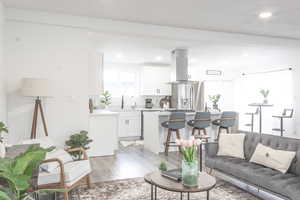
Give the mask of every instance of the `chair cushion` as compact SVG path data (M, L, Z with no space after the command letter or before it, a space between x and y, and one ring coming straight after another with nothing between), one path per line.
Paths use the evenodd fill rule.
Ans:
M79 161L75 161L67 163L64 166L65 180L65 182L67 186L71 186L79 180L90 173L91 172L91 168L89 160L81 160ZM56 170L50 173L46 172L43 172L39 173L38 181L38 185L44 185L48 184L59 183L60 181L60 168L56 168Z
M260 143L259 143L251 159L250 158L250 162L252 162L266 166L279 171L283 173L286 173L291 165L292 162L296 154L296 152L290 151L276 150L272 148L265 146Z
M47 153L46 156L46 160L49 159L57 158L57 159L61 160L63 164L65 164L69 162L73 162L72 156L69 153L62 149L58 149ZM52 172L56 170L59 166L59 163L57 162L48 162L50 163L45 163L40 166L42 169L48 172Z
M244 152L244 144L245 134L220 134L219 142L219 146L217 155L220 156L228 156L240 158L245 159Z

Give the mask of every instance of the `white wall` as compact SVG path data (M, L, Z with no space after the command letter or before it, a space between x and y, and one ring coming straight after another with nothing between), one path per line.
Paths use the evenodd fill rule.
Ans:
M7 21L5 25L5 52L7 71L8 109L8 121L11 133L9 139L9 143L14 143L26 138L30 137L34 98L22 97L18 91L21 87L21 81L24 77L47 78L55 81L56 91L55 97L44 100L46 119L48 123L48 127L49 135L59 144L63 145L66 137L74 131L88 129L88 73L89 57L91 53L92 46L88 37L88 33L79 29L56 26L22 22ZM42 128L40 123L38 131L39 135L43 134Z
M6 94L5 81L6 75L3 63L3 25L4 21L3 10L3 6L1 2L0 3L0 121L6 121L7 116L6 107Z

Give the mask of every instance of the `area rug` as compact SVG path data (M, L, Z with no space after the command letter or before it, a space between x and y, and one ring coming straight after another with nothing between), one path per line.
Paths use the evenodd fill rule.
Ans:
M93 188L89 190L83 187L79 188L72 193L72 200L150 200L150 185L144 182L143 178L134 178L136 179L131 179L115 181L106 182L95 184ZM250 194L228 183L222 181L218 181L216 187L210 191L210 200L257 200L259 199ZM180 199L180 194L166 191L158 188L158 199L165 200L173 200ZM190 200L206 199L206 192L202 193L196 193L190 195ZM186 195L183 199L187 199Z

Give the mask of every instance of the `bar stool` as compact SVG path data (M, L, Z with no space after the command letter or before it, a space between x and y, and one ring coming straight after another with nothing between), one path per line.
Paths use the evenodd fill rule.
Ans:
M275 128L271 130L275 131L280 131L280 135L283 136L283 132L286 130L283 128L283 119L286 118L292 118L293 116L293 109L284 109L282 115L280 116L272 116L272 117L281 119L280 120L280 128Z
M251 128L251 132L253 132L254 128L254 115L258 115L259 113L259 108L257 108L255 112L249 112L244 114L246 115L250 115L251 117L251 122L247 124L244 125L246 126L250 126Z
M195 114L195 118L192 120L190 120L186 123L190 126L193 127L192 132L193 137L195 135L195 131L198 130L198 134L201 135L201 131L203 131L204 135L207 135L206 128L210 126L211 118L211 113L209 112L198 112Z
M178 150L181 151L181 147L177 145L175 145L175 142L170 142L171 138L172 132L176 132L176 135L177 139L180 139L180 134L179 130L185 128L185 113L181 112L172 112L168 121L166 121L161 124L163 127L168 129L167 138L165 143L165 155L168 156L169 147L172 146L176 146L180 149Z
M229 132L229 128L233 127L235 123L236 119L236 112L230 111L224 111L226 112L222 112L221 117L220 119L215 119L217 120L212 121L212 124L217 126L219 127L217 136L217 140L219 140L219 136L221 132L222 129L225 129L228 134Z

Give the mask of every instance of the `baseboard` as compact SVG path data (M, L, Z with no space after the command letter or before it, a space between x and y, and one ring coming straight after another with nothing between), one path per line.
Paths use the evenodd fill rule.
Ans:
M216 177L221 179L234 185L240 188L241 189L246 191L264 200L290 200L290 199L273 193L262 188L249 184L234 177L226 174L222 172L217 170L213 170Z

